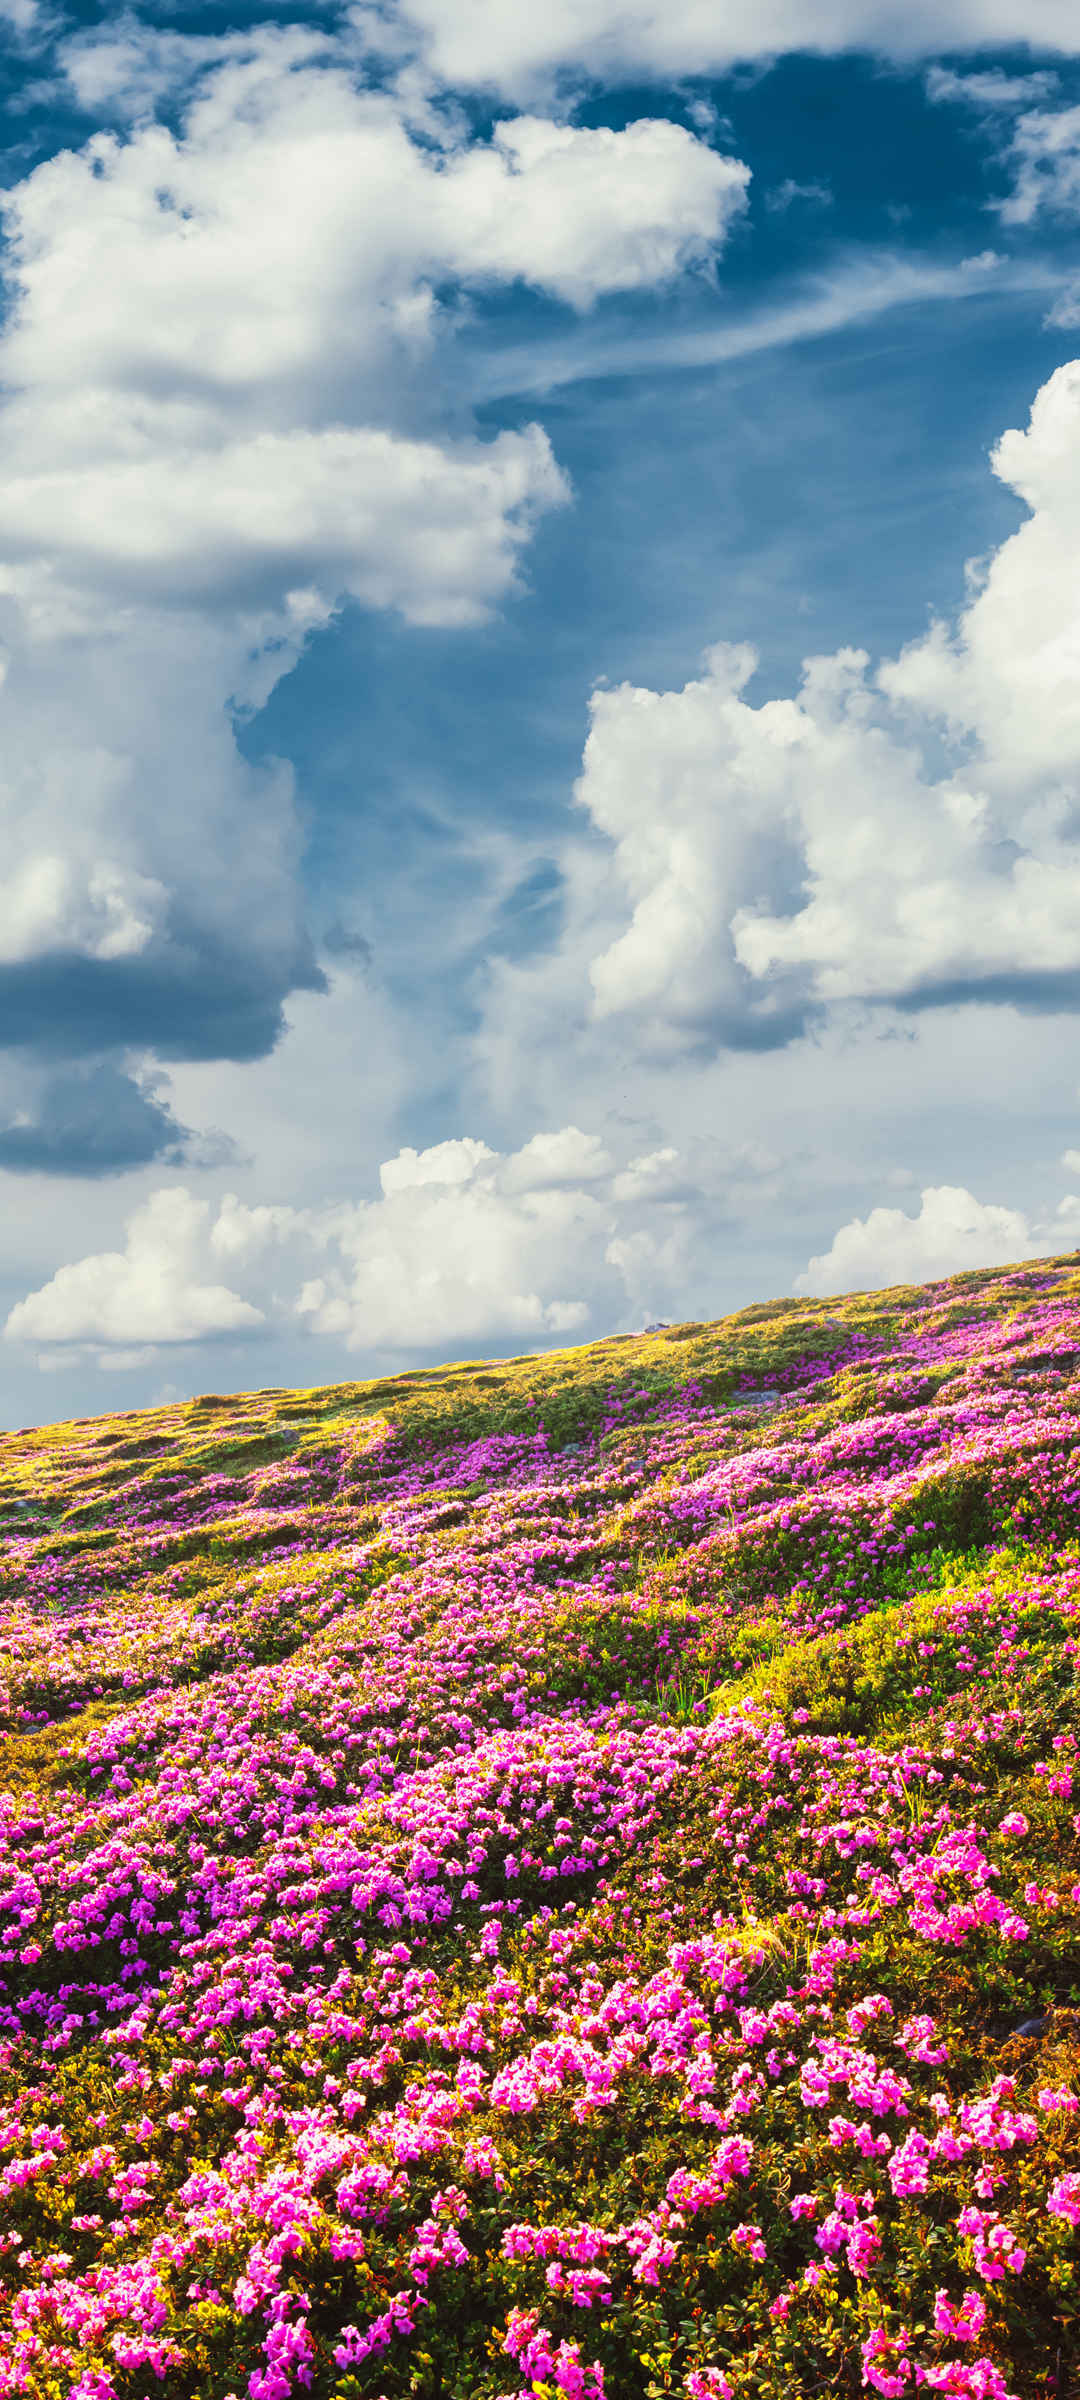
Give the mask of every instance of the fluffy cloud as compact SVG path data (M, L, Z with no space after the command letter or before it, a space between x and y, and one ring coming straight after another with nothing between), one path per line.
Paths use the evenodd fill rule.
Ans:
M684 128L666 120L640 120L619 131L558 125L531 115L495 125L491 147L475 147L454 160L435 199L452 266L471 274L532 281L576 308L589 308L602 292L634 291L652 287L707 259L745 205L749 171L740 161L720 155Z
M735 894L763 890L773 899L783 898L797 871L798 853L785 832L788 739L758 744L753 758L744 757L743 730L755 730L758 713L744 707L737 695L756 663L749 646L719 645L706 655L707 678L673 695L624 686L594 692L578 802L613 845L613 880L632 906L630 924L590 965L596 1008L601 1017L632 1012L691 1031L706 1025L738 1047L785 1040L803 1020L782 988L754 994L726 927Z
M174 1344L274 1327L300 1326L367 1356L449 1351L471 1342L541 1345L585 1329L596 1314L632 1325L667 1311L691 1271L703 1268L722 1206L670 1148L618 1165L596 1138L572 1126L538 1135L507 1156L470 1137L399 1153L380 1168L381 1198L319 1209L244 1202L227 1194L215 1213L182 1187L161 1190L129 1219L125 1248L68 1264L12 1309L4 1331L8 1341L41 1345L46 1355L88 1348L103 1357L141 1345Z
M257 53L263 29L214 35L191 35L148 24L131 9L120 9L109 22L66 33L56 45L55 59L70 97L87 116L133 120L152 114L164 96L174 99L209 70L230 60L248 58ZM322 47L316 31L309 36L312 56Z
M1028 429L1005 432L991 459L995 472L1027 503L1031 517L970 580L976 595L954 629L940 624L871 677L867 653L851 649L806 661L799 696L754 706L742 696L757 661L750 646L722 644L705 654L705 674L674 693L624 686L596 691L577 800L608 847L606 884L593 850L567 860L576 895L575 943L591 924L593 1009L601 1018L634 1015L649 1041L765 1046L785 1041L826 1005L858 1001L917 1007L978 998L1074 1007L1080 997L1080 679L1080 361L1060 368L1036 396Z
M1009 74L999 68L963 73L934 64L928 70L925 78L927 95L932 102L961 104L986 115L1007 114L1033 107L1039 101L1051 97L1060 81L1054 71L1038 70L1021 74Z
M6 866L0 902L0 1014L5 1043L51 1057L84 1056L137 1042L163 1056L259 1055L277 1037L285 991L322 983L302 920L297 884L299 847L290 770L276 762L254 765L239 754L226 706L240 659L205 617L132 612L128 624L96 640L81 629L36 639L20 610L0 600L0 638L8 637L8 672L0 698L0 830Z
M67 73L86 104L129 104L136 122L46 160L3 198L12 304L0 340L0 711L4 764L0 774L0 1016L8 1044L103 1058L134 1041L161 1057L254 1057L276 1040L287 993L321 987L298 893L299 835L288 769L241 756L234 731L347 597L429 626L476 623L517 586L521 556L539 516L570 496L546 436L536 425L479 440L459 409L449 425L433 354L452 338L463 293L524 278L580 311L603 293L651 286L707 260L745 200L746 170L672 123L644 121L616 133L518 117L473 144L454 115L373 87L336 35L290 28L188 42L156 34L127 17L102 41L67 44ZM177 127L144 112L181 68L192 86Z
M211 1208L180 1187L158 1191L130 1220L125 1251L97 1254L61 1267L48 1285L14 1306L5 1325L6 1338L69 1346L80 1344L120 1345L175 1344L249 1331L263 1323L262 1312L221 1283L201 1280L200 1265Z
M430 69L453 87L489 86L518 98L547 86L562 70L623 82L642 75L662 78L723 72L739 62L769 59L785 52L875 51L898 60L996 45L1020 44L1073 53L1080 48L1076 19L1060 0L818 0L812 12L795 0L666 0L548 0L544 10L524 9L517 0L406 0L405 20L415 28ZM357 20L373 13L357 7Z
M1080 1239L1080 1195L1068 1195L1049 1219L1033 1224L1023 1212L998 1204L980 1202L965 1188L942 1186L924 1188L917 1217L896 1208L876 1206L864 1220L856 1218L838 1230L828 1252L811 1259L805 1272L796 1278L796 1289L811 1295L828 1295L936 1280L969 1269L1001 1265L1037 1256L1060 1255Z
M1003 224L1028 225L1041 213L1068 219L1080 216L1080 106L1058 111L1031 111L1018 118L1005 158L1015 174L1012 192L997 207Z
M407 439L373 428L263 432L212 446L164 445L144 457L88 457L8 478L0 491L0 538L9 589L49 610L59 583L65 608L73 586L181 606L255 612L279 601L285 616L277 638L325 621L337 601L346 597L399 611L413 623L446 624L477 622L513 582L516 556L540 512L570 497L545 435L534 425L521 434L503 433L483 447ZM299 627L288 603L295 593L301 604Z
M294 63L281 43L253 59L221 68L190 106L181 137L148 123L124 140L106 133L41 165L7 200L9 227L26 297L7 344L8 373L50 411L49 445L81 458L204 448L210 457L229 433L332 428L386 395L386 377L426 354L441 322L434 283L528 280L581 307L605 292L652 284L707 256L744 202L747 171L672 123L645 120L617 133L520 118L495 126L490 143L418 140L391 95L358 89L342 69ZM119 426L100 402L103 392L124 404ZM13 422L29 441L35 429L27 411Z
M968 106L986 119L997 143L1001 162L1012 174L1012 189L993 205L1004 224L1028 226L1040 215L1068 219L1080 215L1080 106L1057 109L1036 105L1053 97L1059 78L1047 70L1011 76L999 70L961 74L935 66L929 70L926 81L929 99ZM1065 324L1076 321L1058 310L1051 313L1050 323ZM1016 119L1003 135L1002 122L1007 118Z

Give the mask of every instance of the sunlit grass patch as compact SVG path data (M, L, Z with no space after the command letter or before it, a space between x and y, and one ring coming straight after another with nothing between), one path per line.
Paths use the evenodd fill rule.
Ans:
M1080 1743L1074 1674L1080 1615L1080 1280L1073 1260L825 1302L769 1301L725 1321L298 1392L266 1390L7 1436L0 1445L4 1717L0 1831L0 2369L33 2400L286 2400L522 2400L533 2391L607 2400L688 2400L722 2373L737 2398L874 2391L869 2370L944 2391L1045 2400L1047 2356L1079 2373ZM974 2292L975 2340L948 2332Z

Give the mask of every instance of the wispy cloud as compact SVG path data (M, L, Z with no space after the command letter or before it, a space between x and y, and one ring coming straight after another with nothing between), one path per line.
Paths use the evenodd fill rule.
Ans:
M833 204L833 195L828 185L819 181L800 182L794 178L788 177L765 194L765 207L770 214L783 214L799 203L806 205L828 207Z
M1047 99L1059 88L1059 76L1052 70L1037 70L1026 74L1010 75L999 68L963 73L934 64L928 69L925 81L927 96L934 104L960 104L982 113L1014 113Z
M693 370L820 338L903 307L983 295L990 288L1005 297L1026 293L1056 295L1066 283L1065 271L1048 259L1011 259L988 249L950 263L892 249L839 253L825 270L807 278L784 296L741 308L736 302L718 323L675 330L581 327L564 336L475 354L465 367L470 395L479 401L512 396L536 396L590 378L632 376L662 370Z

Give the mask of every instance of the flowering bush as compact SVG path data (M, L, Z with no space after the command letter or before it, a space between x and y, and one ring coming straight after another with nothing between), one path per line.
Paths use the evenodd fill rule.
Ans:
M1032 2400L1079 2377L1080 1741L1074 1690L1080 1619L1080 1274L1069 1260L838 1303L798 1303L547 1357L298 1394L266 1392L4 1437L0 1921L0 2399L357 2400L734 2400L829 2391Z

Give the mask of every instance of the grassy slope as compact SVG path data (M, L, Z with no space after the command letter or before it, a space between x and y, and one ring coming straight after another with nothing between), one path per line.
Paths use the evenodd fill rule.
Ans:
M268 1391L11 1434L0 1441L0 1528L6 1536L0 1926L0 2392L128 2400L162 2388L211 2400L370 2395L487 2400L536 2388L590 2396L916 2390L1033 2395L1080 2387L1076 2302L1080 2060L1080 1764L1075 1696L1080 1520L1080 1272L1074 1259L829 1302L775 1302L729 1319L545 1355L300 1392Z

